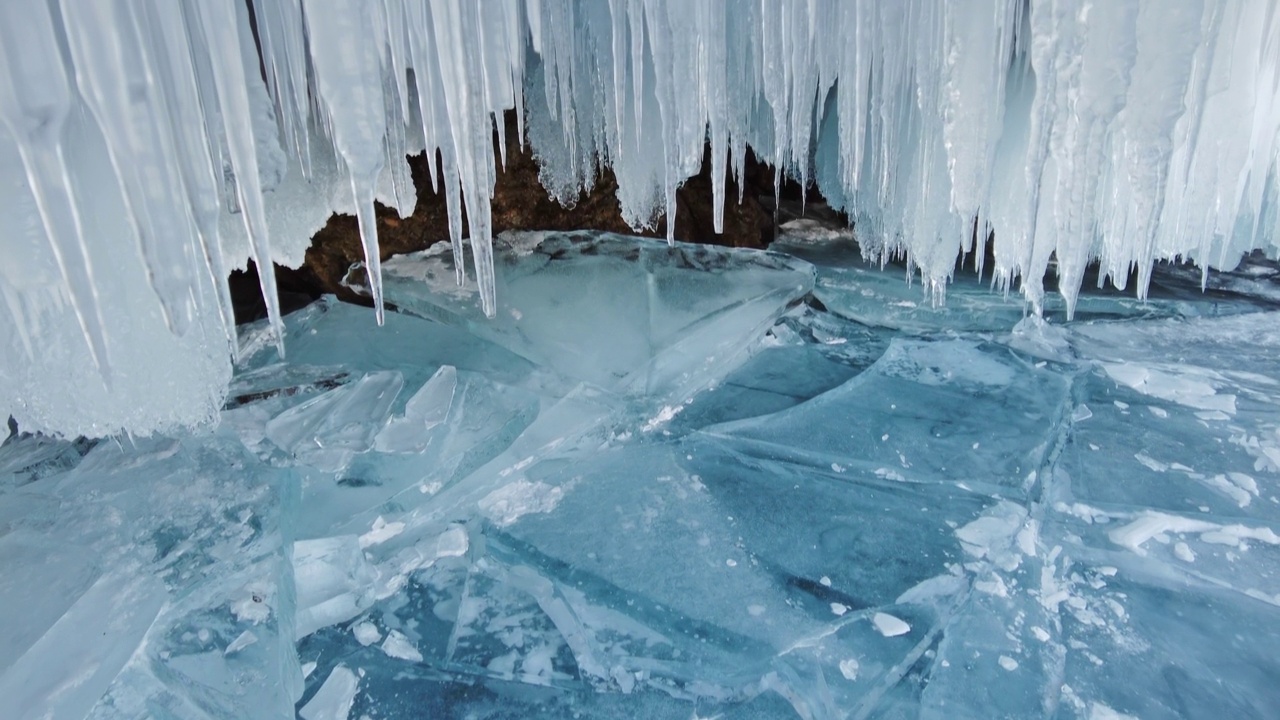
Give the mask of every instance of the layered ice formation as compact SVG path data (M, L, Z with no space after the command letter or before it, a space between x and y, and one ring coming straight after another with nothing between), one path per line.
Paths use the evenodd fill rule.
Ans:
M1270 717L1280 705L1280 336L1274 292L1280 265L1256 259L1202 293L1198 271L1158 269L1145 304L1117 291L1083 293L1073 322L1059 303L1038 318L968 277L957 278L947 307L933 307L902 283L903 263L881 272L854 262L849 238L782 238L769 253L585 233L502 235L494 243L495 282L504 299L498 319L486 320L478 288L458 289L448 251L389 258L383 291L394 311L375 332L375 310L325 299L284 318L288 361L275 357L268 321L241 329L246 341L218 426L135 439L69 441L16 433L0 445L0 679L6 718L295 718L332 720L446 718L1101 718Z
M568 204L607 167L616 174L623 217L638 228L672 212L676 187L700 169L708 147L718 223L724 210L726 176L741 175L748 147L783 173L816 186L858 225L861 256L881 262L903 256L928 293L940 300L962 254L983 265L990 237L996 284L1020 289L1038 313L1045 305L1044 278L1052 272L1071 312L1090 260L1101 262L1099 278L1147 294L1154 261L1170 258L1229 268L1249 249L1275 250L1280 238L1280 16L1272 2L1249 0L966 0L962 2L851 0L734 0L692 4L679 0L247 0L109 0L0 1L0 212L9 221L0 240L0 411L32 430L103 436L120 431L143 434L216 417L237 350L225 273L247 262L298 264L311 236L334 210L358 217L378 323L384 319L374 199L409 213L417 200L404 157L423 150L438 161L431 186L447 198L455 280L476 287L483 315L499 314L488 202L508 149L494 127L512 110L538 157L547 191ZM273 274L260 274L275 345L282 332Z

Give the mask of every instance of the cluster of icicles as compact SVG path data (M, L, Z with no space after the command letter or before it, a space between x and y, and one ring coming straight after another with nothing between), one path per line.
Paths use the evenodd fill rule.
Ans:
M185 422L216 408L237 343L226 273L230 267L299 262L316 221L285 222L291 204L310 202L358 216L379 323L382 313L375 198L410 212L415 198L404 156L424 150L440 162L430 181L447 199L459 283L464 283L465 234L483 309L496 311L488 204L505 155L503 113L512 109L540 161L542 182L556 198L571 203L605 165L615 171L624 219L638 228L673 210L677 186L699 171L709 146L717 229L721 226L727 175L741 175L747 148L804 184L811 183L857 223L862 253L873 260L902 256L939 300L959 257L972 252L980 270L992 235L993 279L1006 291L1014 282L1038 310L1052 264L1071 309L1090 260L1122 288L1135 268L1141 295L1156 259L1191 259L1204 267L1234 264L1242 252L1280 243L1280 9L1259 0L715 0L0 0L0 157L22 160L0 168L0 208L33 220L0 238L3 341L0 408L48 419L76 414L41 401L42 365L70 373L86 350L105 397L138 391L113 389L113 377L131 362L123 345L153 338L146 330L114 331L113 314L159 315L165 332L191 342L215 369L200 410L164 416ZM150 291L116 299L104 276L137 261ZM274 339L283 353L280 311L272 272L259 273ZM105 414L91 428L148 430L165 423ZM81 347L50 351L68 317L79 331ZM313 177L321 165L342 178L342 195ZM91 220L118 206L128 223ZM53 430L86 426L47 420Z

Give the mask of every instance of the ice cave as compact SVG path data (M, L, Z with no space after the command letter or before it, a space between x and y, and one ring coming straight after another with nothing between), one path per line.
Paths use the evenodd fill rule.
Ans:
M772 719L1039 718L1280 718L1280 0L0 0L0 417L9 421L0 450L0 717L16 720Z

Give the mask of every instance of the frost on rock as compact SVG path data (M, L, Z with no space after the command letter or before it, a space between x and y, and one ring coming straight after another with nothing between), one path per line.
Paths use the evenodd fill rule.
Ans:
M1232 268L1249 249L1280 250L1280 17L1268 3L1237 0L1130 0L1100 5L1082 0L984 0L886 5L878 0L734 0L690 9L680 0L544 0L537 2L249 0L111 2L91 7L69 0L33 10L14 0L0 9L0 209L9 220L0 275L0 415L12 414L27 428L66 434L146 433L211 420L225 392L234 338L225 272L246 262L299 264L310 237L333 210L357 216L377 322L385 321L374 200L410 213L417 199L404 157L423 150L439 161L430 185L446 197L455 284L472 284L482 316L502 315L488 202L508 149L496 128L513 109L551 194L566 203L611 168L623 218L637 228L673 214L676 188L699 171L709 150L715 226L722 225L728 175L742 178L748 150L821 193L858 224L858 255L882 263L902 257L934 303L942 299L960 256L969 256L1006 291L1016 286L1039 313L1047 303L1044 278L1052 271L1071 315L1091 260L1122 289L1136 270L1138 297L1146 296L1157 260L1193 260L1202 267ZM273 274L260 274L274 342L284 352Z

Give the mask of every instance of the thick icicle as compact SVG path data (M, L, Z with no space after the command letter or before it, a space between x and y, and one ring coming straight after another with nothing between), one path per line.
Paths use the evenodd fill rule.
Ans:
M138 4L150 34L150 42L162 51L157 64L161 81L166 88L166 104L175 134L175 152L206 270L219 299L218 310L230 351L234 355L238 353L235 319L228 278L218 234L219 191L207 137L202 132L205 125L190 45L180 6L165 0L147 0Z
M194 320L196 295L190 213L180 191L182 187L174 161L176 155L171 135L173 123L167 116L160 86L155 82L155 60L150 55L154 48L139 35L138 7L123 0L89 3L67 0L62 3L62 14L81 92L103 131L148 271L148 277L173 332L184 335ZM103 26L116 29L111 33L102 32Z
M251 252L258 269L259 280L278 354L284 355L284 336L261 189L255 138L244 68L240 58L239 23L231 0L207 0L195 4L202 41L209 57L226 135L231 163L235 171L237 196L250 242Z
M376 38L370 4L357 0L337 0L321 3L316 0L307 0L305 13L311 46L311 57L317 83L332 130L335 146L346 164L355 200L362 242L378 325L383 324L384 314L379 249L373 203L374 186L384 163L384 140L386 132L386 111L384 105L381 61L378 44L369 38Z
M61 143L61 132L73 100L47 6L41 2L33 6L20 0L0 1L0 117L17 143L51 245L79 323L94 362L105 380L110 383L111 369L103 320L97 296L97 287ZM31 351L28 337L23 340Z

